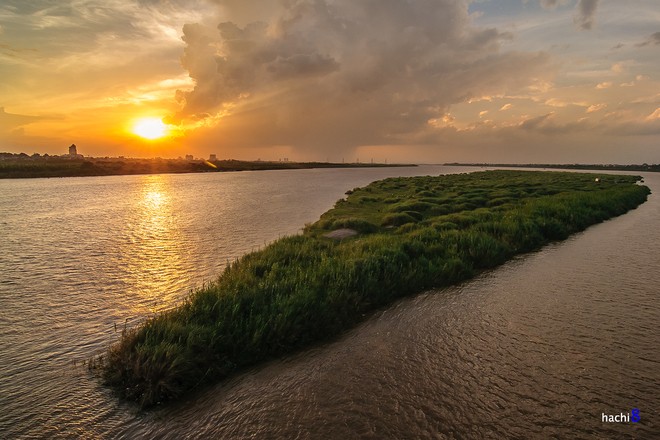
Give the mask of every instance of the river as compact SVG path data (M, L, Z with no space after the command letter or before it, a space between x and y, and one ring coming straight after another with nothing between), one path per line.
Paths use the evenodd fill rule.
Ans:
M657 438L660 434L660 306L660 175L644 174L653 192L648 202L627 214L508 263L460 285L407 298L371 316L333 342L261 366L159 410L140 414L133 405L119 402L81 364L116 339L122 329L176 304L192 289L217 276L228 262L283 235L296 233L306 223L314 221L347 190L387 176L439 174L473 169L428 166L412 168L308 170L200 174L9 180L0 181L0 299L0 438L330 438ZM605 423L601 415L628 413L639 408L640 423Z

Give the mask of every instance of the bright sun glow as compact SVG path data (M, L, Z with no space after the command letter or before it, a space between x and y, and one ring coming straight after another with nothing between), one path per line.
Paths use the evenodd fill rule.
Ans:
M168 130L167 125L163 123L161 119L152 117L138 119L132 129L133 133L141 137L152 140L160 138L166 135Z

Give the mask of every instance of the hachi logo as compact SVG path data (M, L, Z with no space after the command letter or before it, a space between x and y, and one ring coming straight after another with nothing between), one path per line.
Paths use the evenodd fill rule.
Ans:
M621 413L614 415L602 413L601 418L602 422L609 423L639 423L641 420L640 410L638 408L634 408L628 413Z

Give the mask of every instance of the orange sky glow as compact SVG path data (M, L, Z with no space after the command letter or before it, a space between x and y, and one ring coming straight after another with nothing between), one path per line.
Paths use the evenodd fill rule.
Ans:
M403 3L372 0L265 1L211 0L89 0L65 2L7 0L0 7L0 151L63 154L72 142L86 156L170 157L217 154L218 158L299 160L419 162L659 163L660 157L660 2L653 0L606 1L594 0L417 0Z

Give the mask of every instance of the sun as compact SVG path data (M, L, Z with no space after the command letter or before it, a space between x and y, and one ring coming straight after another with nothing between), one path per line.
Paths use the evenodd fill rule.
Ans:
M135 134L146 139L153 140L161 138L167 135L168 131L168 127L161 119L154 117L145 117L137 120L133 126L132 131Z

